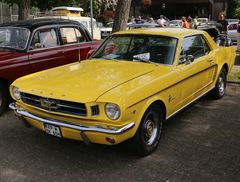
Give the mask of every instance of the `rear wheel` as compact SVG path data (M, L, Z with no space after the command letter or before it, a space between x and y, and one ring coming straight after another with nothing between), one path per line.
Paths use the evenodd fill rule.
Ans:
M159 143L161 134L162 132L163 119L163 115L160 107L156 105L152 105L147 109L142 118L141 122L137 131L135 135L131 141L130 140L131 146L131 147L134 151L142 156L145 156L151 154L157 147Z
M225 92L226 84L226 74L227 76L225 68L222 68L221 70L216 84L215 87L212 92L212 95L214 99L218 99L224 96Z
M8 93L6 87L4 85L0 85L0 115L6 110L9 98L8 100Z

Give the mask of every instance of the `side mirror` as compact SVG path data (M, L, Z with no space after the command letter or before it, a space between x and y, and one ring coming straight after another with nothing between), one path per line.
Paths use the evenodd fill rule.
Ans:
M189 63L194 61L195 57L192 55L187 55L186 58L187 62L189 62Z
M195 57L192 55L189 55L185 56L180 56L179 60L179 64L189 64L194 61Z

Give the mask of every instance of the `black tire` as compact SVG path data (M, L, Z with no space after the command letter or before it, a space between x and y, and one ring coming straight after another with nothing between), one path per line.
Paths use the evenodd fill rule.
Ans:
M164 120L162 112L160 107L156 105L151 105L145 112L141 120L141 122L136 133L129 143L132 150L133 151L141 156L145 156L151 154L157 147L160 141L162 130L163 122Z
M218 77L218 79L216 83L215 88L212 90L211 95L214 99L219 99L224 96L225 93L226 83L227 74L225 68L222 68Z
M8 103L9 99L7 90L5 86L4 85L0 85L0 115L2 115L2 113L6 110Z

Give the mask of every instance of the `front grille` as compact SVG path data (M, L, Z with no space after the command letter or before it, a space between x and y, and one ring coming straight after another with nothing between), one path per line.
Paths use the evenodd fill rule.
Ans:
M87 115L87 110L85 104L81 103L67 101L49 98L41 97L36 95L25 93L21 93L21 98L24 103L40 108L45 110L59 113L63 113L68 114L82 116L86 117Z

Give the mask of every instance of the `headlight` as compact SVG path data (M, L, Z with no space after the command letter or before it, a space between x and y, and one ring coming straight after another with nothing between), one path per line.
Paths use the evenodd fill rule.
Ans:
M12 92L12 93L14 97L16 100L20 100L21 96L19 90L19 88L14 86L13 85Z
M118 105L111 103L107 103L105 106L105 112L108 117L113 120L117 120L120 116L120 109Z

